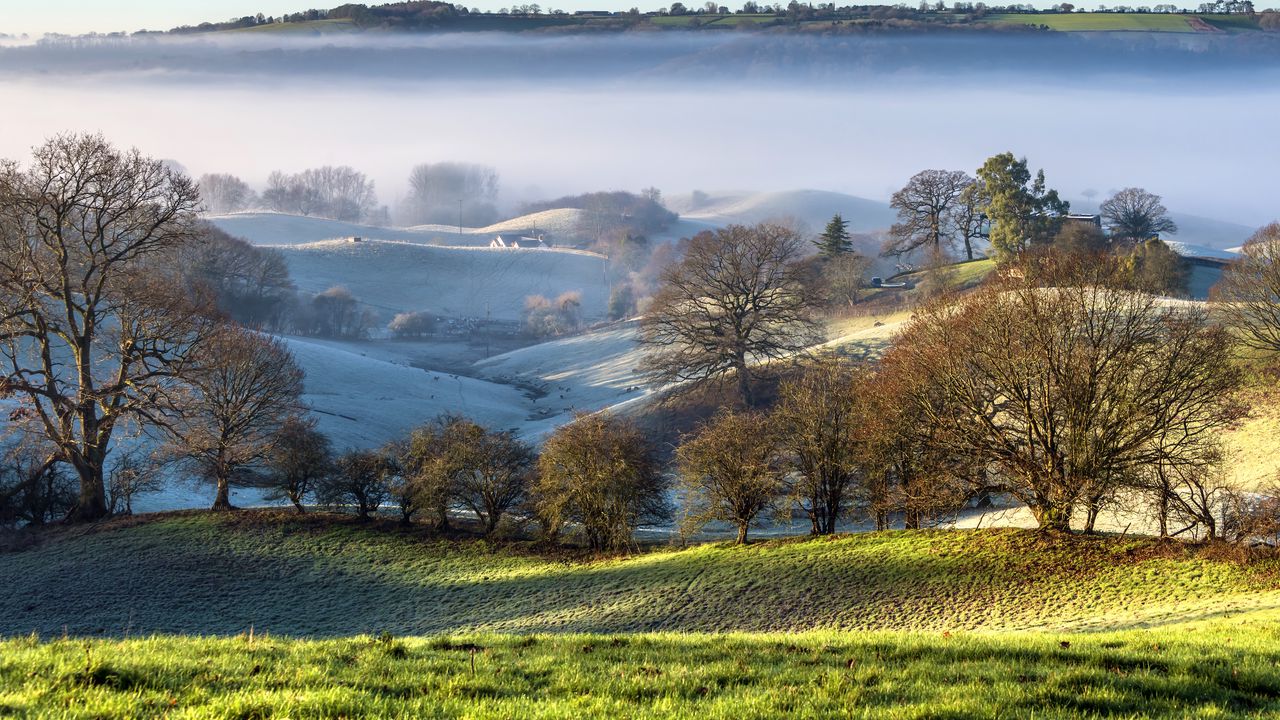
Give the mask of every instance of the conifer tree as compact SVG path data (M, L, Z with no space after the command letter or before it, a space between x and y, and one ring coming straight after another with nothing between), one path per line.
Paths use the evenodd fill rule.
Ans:
M853 251L853 247L850 234L847 230L848 221L843 219L841 215L837 213L833 217L819 238L813 242L819 248L819 254L824 257L832 257Z

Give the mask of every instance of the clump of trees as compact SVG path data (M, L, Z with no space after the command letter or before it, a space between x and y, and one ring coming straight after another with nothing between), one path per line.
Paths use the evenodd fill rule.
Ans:
M936 303L921 310L883 362L915 381L901 402L911 404L934 433L928 442L947 455L969 459L983 470L951 477L969 494L993 490L1010 494L1029 506L1042 527L1067 531L1076 512L1086 511L1089 525L1120 487L1133 487L1133 475L1151 466L1187 467L1201 465L1214 453L1213 434L1240 416L1232 397L1242 380L1230 357L1233 341L1229 332L1211 323L1203 311L1168 307L1149 294L1113 288L1078 275L1075 282L1059 282L1048 288L1019 278L999 283L953 303Z
M385 223L386 210L378 205L373 182L362 173L348 166L325 166L291 174L277 171L269 176L266 188L262 194L261 201L268 208L279 212L320 217L349 222Z
M627 191L599 192L564 197L552 200L525 204L521 212L531 213L560 208L576 208L582 211L577 230L578 234L599 243L611 238L621 238L629 234L633 236L648 236L664 231L679 217L662 205L660 192L655 188L651 188L638 195Z
M423 311L412 311L397 314L388 325L388 329L394 337L401 339L421 338L434 332L436 324L435 316Z
M500 186L497 169L482 165L457 162L422 163L414 167L409 176L409 191L402 214L410 224L429 224L459 225L465 222L470 227L483 227L497 220L496 202Z
M538 338L551 337L571 333L580 328L582 323L581 310L581 293L577 291L566 291L553 300L537 294L529 296L525 299L524 316L524 328L527 333Z
M197 181L205 212L216 215L239 212L259 205L259 198L250 186L238 177L229 174L213 173L202 175Z

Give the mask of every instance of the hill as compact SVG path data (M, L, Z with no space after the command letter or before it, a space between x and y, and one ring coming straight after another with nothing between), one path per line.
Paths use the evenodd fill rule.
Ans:
M526 297L535 293L553 297L568 291L581 291L581 315L590 321L604 316L609 293L603 257L589 252L557 249L523 249L476 247L436 247L403 242L330 240L305 244L277 246L284 254L296 285L304 292L319 292L336 285L346 286L361 301L388 314L419 309L447 317L489 318L512 322L521 320Z
M486 245L498 235L517 235L538 232L547 234L549 238L568 241L575 237L575 225L581 211L567 208L546 211L516 217L485 227L461 227L461 234L457 225L424 225L400 228L350 223L324 218L269 212L252 212L207 216L209 221L231 235L243 238L256 245L291 245L354 237L437 245Z
M868 232L886 229L896 221L896 214L886 203L833 192L817 190L795 190L791 191L746 193L715 193L697 202L689 195L672 197L666 204L685 219L701 221L716 225L736 224L752 224L767 220L794 218L805 224L811 232L820 232L835 213L840 213L849 223L849 230L853 232Z
M546 555L526 546L443 540L387 523L360 523L350 516L257 512L201 513L122 519L94 527L46 530L34 547L0 555L7 581L0 590L0 636L25 633L91 635L138 633L237 634L252 626L261 634L332 637L359 633L548 632L907 630L935 632L1094 629L1161 626L1243 613L1273 616L1280 600L1275 560L1241 566L1201 548L1146 539L1054 538L1018 530L884 532L814 540L766 542L745 547L710 545L658 550L624 558L578 560L560 553Z

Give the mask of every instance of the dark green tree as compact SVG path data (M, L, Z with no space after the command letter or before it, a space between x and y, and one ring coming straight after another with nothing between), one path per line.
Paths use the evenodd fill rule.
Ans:
M819 254L824 257L832 257L853 251L851 236L847 229L848 221L843 219L841 215L837 213L833 217L819 237L814 243L819 249Z
M1001 261L1010 259L1033 245L1047 243L1056 235L1061 225L1061 218L1069 212L1069 203L1060 199L1056 190L1047 189L1043 170L1038 171L1033 179L1025 158L1019 160L1011 153L1007 152L989 158L976 173L984 191L984 208L991 225L989 238L994 255Z

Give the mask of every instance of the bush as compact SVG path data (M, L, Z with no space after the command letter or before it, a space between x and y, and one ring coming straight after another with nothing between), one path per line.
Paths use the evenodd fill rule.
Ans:
M317 489L317 496L324 503L331 506L350 505L354 507L358 516L366 520L372 512L376 512L388 499L391 493L388 480L392 467L388 459L382 453L368 450L350 450L336 460L334 472L325 477Z
M433 332L435 328L435 318L426 312L421 311L398 313L387 327L394 337L403 339L410 338L420 338Z
M560 428L547 440L538 464L539 478L535 488L535 508L547 536L554 539L569 522L579 526L590 548L595 550L624 548L631 543L635 529L668 520L671 512L666 495L668 486L652 442L634 423L603 413L581 414L571 423Z

